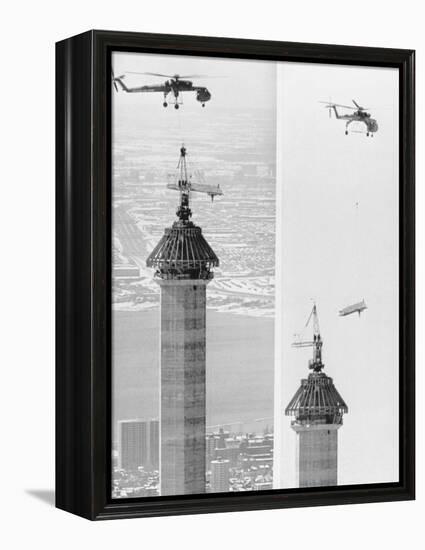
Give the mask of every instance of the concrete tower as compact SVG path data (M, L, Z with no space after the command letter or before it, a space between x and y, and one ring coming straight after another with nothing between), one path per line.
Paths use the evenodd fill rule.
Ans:
M212 267L219 265L219 260L203 236L201 229L190 221L189 195L191 191L205 192L212 197L222 194L220 188L195 184L188 180L186 164L186 150L184 146L180 149L179 176L177 183L166 186L180 192L180 203L177 213L178 219L165 233L148 258L147 266L156 268L155 279L161 287L161 323L160 346L161 350L160 445L160 495L178 495L205 492L206 446L206 286L213 277Z
M309 367L312 371L307 379L303 379L299 388L285 410L285 414L294 417L290 425L297 435L297 474L299 487L334 486L338 484L337 467L338 444L337 433L343 422L343 414L348 412L347 406L335 387L332 378L328 377L322 370L324 366L321 357L322 341L320 335L316 306L314 306L310 318L314 319L314 336L312 342L295 342L292 346L299 347L313 346L313 359L309 361Z

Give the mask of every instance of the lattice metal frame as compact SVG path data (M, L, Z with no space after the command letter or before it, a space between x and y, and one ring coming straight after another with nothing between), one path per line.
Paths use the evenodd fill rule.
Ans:
M289 416L301 417L316 417L332 415L341 416L349 411L345 402L335 387L332 379L322 372L320 373L311 373L308 378L301 381L301 385L290 402L285 410L285 414Z
M147 259L147 266L157 268L157 277L168 278L183 276L188 273L192 277L207 278L211 278L210 273L211 269L219 265L219 260L214 252L202 234L202 229L190 222L189 223L175 222L171 228L166 228L163 236Z

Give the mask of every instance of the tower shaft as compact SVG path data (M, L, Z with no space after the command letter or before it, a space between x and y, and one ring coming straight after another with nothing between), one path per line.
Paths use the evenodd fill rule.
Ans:
M285 410L285 414L294 417L290 425L297 435L296 462L298 487L331 486L337 485L338 450L337 433L343 422L343 414L348 412L347 406L335 386L332 379L322 372L313 371L307 378L302 380L299 388Z
M296 467L297 465L297 481L300 488L304 487L327 486L335 486L338 482L337 470L338 466L337 460L338 450L337 431L341 425L335 424L324 424L305 426L295 423L291 426L297 434Z
M161 453L161 472L160 477L161 495L169 495L199 493L205 492L206 451L205 445L206 391L205 356L206 328L206 285L209 280L180 280L170 279L159 281L161 289Z

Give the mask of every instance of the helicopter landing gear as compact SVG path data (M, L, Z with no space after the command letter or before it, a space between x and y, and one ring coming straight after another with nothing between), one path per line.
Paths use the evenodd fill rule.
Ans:
M366 136L369 137L369 132L368 133L367 131Z
M205 107L205 103L202 103L202 107L204 108Z
M345 133L345 135L348 135L348 130L346 130Z
M175 109L179 109L179 105L176 103L174 106Z
M163 103L163 107L165 108L169 105L168 104L165 100Z

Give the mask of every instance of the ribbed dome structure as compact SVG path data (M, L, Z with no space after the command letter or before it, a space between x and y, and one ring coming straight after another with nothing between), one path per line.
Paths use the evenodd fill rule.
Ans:
M348 407L334 385L332 379L322 372L314 372L309 375L307 379L302 379L300 388L297 391L285 410L285 414L289 416L294 416L298 420L312 421L316 418L331 417L328 419L333 421L348 412Z
M163 236L147 259L147 266L157 268L156 276L164 279L171 278L181 279L188 278L208 279L212 277L211 269L219 264L218 258L202 234L202 229L191 222L176 221L171 228L166 228Z

